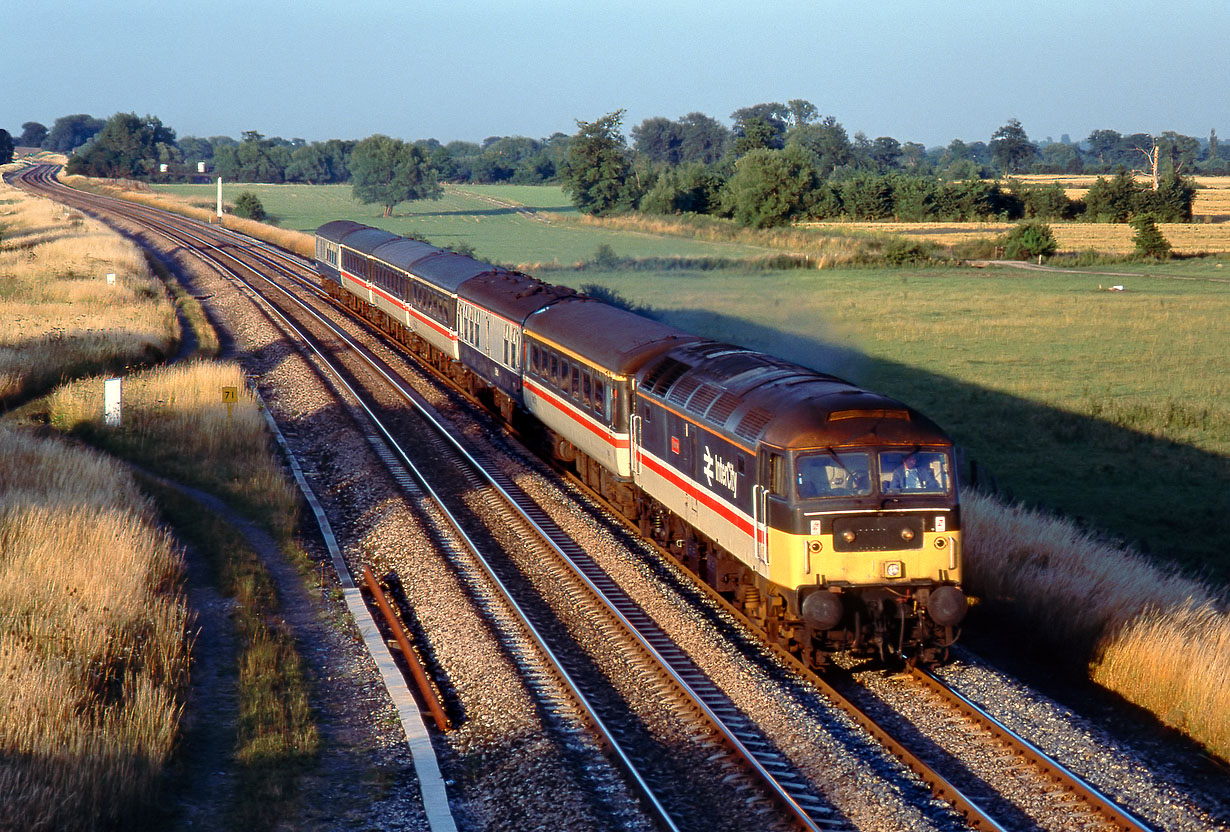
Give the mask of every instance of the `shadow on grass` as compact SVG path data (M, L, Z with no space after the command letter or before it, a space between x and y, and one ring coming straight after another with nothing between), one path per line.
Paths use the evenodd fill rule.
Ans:
M1223 585L1230 583L1230 555L1225 520L1230 514L1230 458L1086 416L1065 411L899 363L875 358L816 337L785 334L745 319L708 312L668 311L653 313L659 319L695 333L756 348L838 376L905 401L937 421L967 453L992 471L1006 496L1065 516L1135 546L1161 564L1174 564L1190 574Z

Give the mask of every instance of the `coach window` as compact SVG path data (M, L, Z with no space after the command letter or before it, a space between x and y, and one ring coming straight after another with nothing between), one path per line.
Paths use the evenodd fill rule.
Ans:
M575 365L572 366L571 383L571 395L573 399L579 401L580 399L580 373L579 368Z
M594 378L594 409L596 413L602 416L606 417L606 387L604 381L600 378Z
M559 361L557 355L552 353L550 357L550 371L548 379L551 383L558 387L559 385Z
M583 401L587 408L593 408L592 385L590 372L587 370L583 373L582 380Z

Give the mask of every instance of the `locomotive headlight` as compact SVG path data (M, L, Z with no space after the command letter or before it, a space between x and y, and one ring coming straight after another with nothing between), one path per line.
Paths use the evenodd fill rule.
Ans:
M913 540L915 536L915 532L909 528L902 528L900 534L902 540L908 542Z
M852 530L846 529L848 530L843 531L841 535L842 540L847 543L853 543L856 538L856 533Z
M807 546L809 552L813 554L817 554L821 552L823 548L821 540L809 540Z
M934 540L934 544L937 549L942 549L946 547L947 543L947 539L942 537L938 537Z
M882 563L882 573L884 578L901 578L904 574L904 563L901 561L888 561Z

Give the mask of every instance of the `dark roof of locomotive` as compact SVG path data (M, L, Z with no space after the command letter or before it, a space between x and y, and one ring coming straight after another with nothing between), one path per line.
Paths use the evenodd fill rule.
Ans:
M349 220L336 220L324 224L317 229L316 234L318 236L335 243L340 242L341 238L352 231L362 228L370 227L357 222Z
M748 445L761 441L775 446L796 449L862 444L949 444L949 440L933 422L894 399L862 389L845 381L757 351L711 341L703 341L681 346L647 365L638 374L638 394L656 398L737 441Z
M458 291L459 296L520 325L524 322L527 316L555 301L575 295L575 291L566 287L552 285L522 273L501 269L495 269L467 280Z
M526 332L569 349L581 357L621 375L631 374L656 355L681 344L700 340L697 336L656 321L587 297L576 298L555 303L528 318L525 323Z

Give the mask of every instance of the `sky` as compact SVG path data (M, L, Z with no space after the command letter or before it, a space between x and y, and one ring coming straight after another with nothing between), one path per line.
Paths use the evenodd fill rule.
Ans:
M179 136L239 136L245 131L313 141L384 134L407 140L476 141L507 134L543 138L623 108L625 132L651 116L675 118L698 110L729 125L732 111L759 103L804 98L854 133L943 146L955 138L985 141L1010 118L1018 119L1033 141L1085 138L1094 129L1155 133L1170 130L1204 139L1217 127L1230 138L1230 3L1225 0L962 0L838 2L827 0L372 0L215 0L206 4L158 0L3 0L4 47L0 50L0 126L17 136L27 120L51 126L59 116L83 112L102 119L121 111L156 116Z

